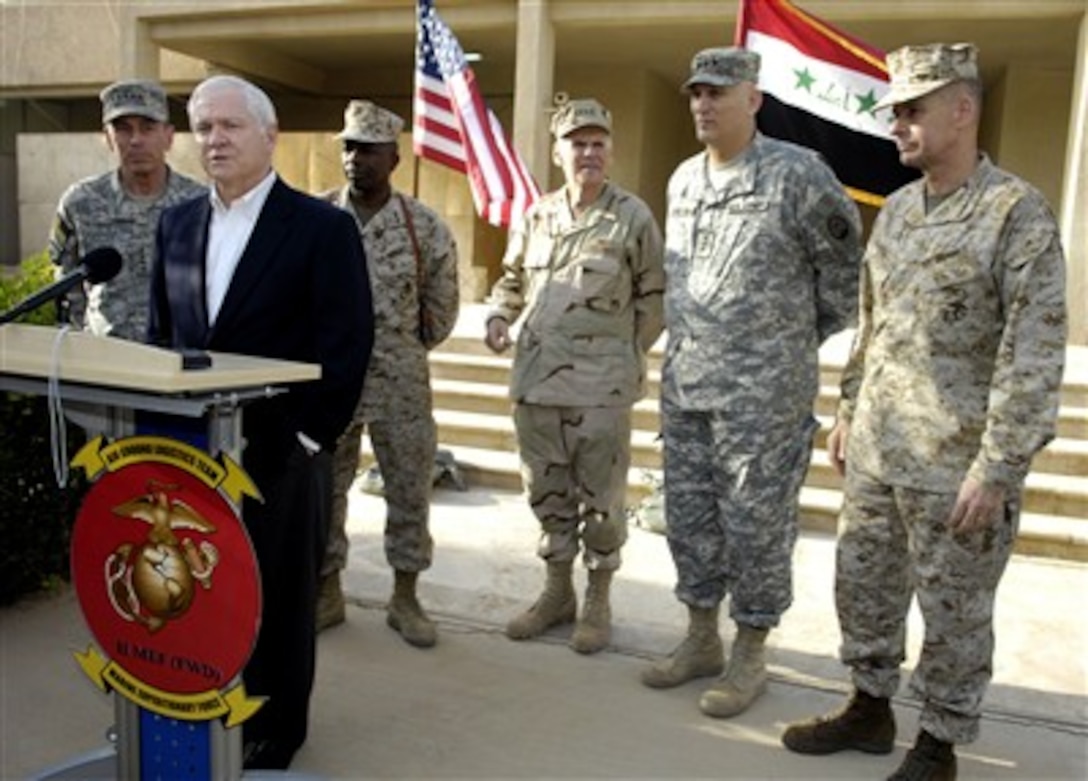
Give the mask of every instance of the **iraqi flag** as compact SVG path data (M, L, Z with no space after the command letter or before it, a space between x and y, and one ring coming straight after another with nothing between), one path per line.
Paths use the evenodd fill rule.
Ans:
M759 86L765 97L756 121L765 135L787 140L819 151L857 202L880 206L885 196L918 176L918 172L902 166L889 130L891 117L888 111L875 112L873 108L890 87L883 52L860 41L797 8L787 0L742 0L737 25L736 44L761 54Z

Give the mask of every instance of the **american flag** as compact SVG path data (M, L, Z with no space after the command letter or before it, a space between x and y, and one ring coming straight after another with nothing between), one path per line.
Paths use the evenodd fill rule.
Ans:
M417 155L462 172L468 176L477 213L494 226L508 226L519 221L526 210L540 195L539 189L520 156L510 143L499 121L483 102L474 75L456 38L434 9L432 0L417 0L417 39L414 104L413 145Z

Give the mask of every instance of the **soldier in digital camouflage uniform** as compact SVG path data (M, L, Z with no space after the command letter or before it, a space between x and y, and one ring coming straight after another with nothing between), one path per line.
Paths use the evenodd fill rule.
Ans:
M759 134L754 120L763 99L757 85L760 55L740 48L713 48L696 53L685 90L703 152L681 163L669 180L666 231L666 327L668 334L662 386L665 510L668 542L678 573L675 595L689 609L688 633L673 653L644 670L641 681L654 689L676 686L696 677L721 676L700 698L700 709L711 717L731 717L743 711L766 689L765 640L792 602L792 553L797 534L799 494L808 468L817 424L812 410L818 390L818 349L823 340L854 323L861 252L859 213L828 166L812 151ZM728 594L736 631L728 665L719 633L719 607Z
M893 132L903 164L920 169L924 177L892 194L876 220L863 267L859 330L842 381L842 398L828 446L836 467L846 475L837 556L836 601L843 638L841 657L851 670L855 692L845 706L834 713L789 727L782 738L788 748L802 753L826 754L846 749L885 754L893 751L896 727L889 700L896 693L905 652L905 622L913 593L924 617L925 635L911 687L923 704L917 741L891 779L955 779L954 745L977 739L981 702L992 671L994 595L1016 537L1024 481L1034 454L1053 437L1064 361L1066 329L1063 256L1057 224L1041 193L980 155L977 140L982 94L973 45L907 46L887 55L892 89L879 105L894 107Z
M73 324L96 334L141 341L146 339L149 299L149 276L159 215L167 207L205 193L204 185L171 169L164 159L172 144L174 129L170 123L167 97L160 84L139 80L112 83L100 93L104 131L109 149L117 155L118 169L71 185L61 197L49 239L49 253L59 276L71 271L90 250L114 246L124 259L119 273L110 281L73 290L68 297L68 317Z
M389 179L399 160L397 142L404 120L367 100L351 100L345 111L345 127L337 137L342 143L342 162L347 184L322 196L354 216L368 262L374 308L375 342L361 396L352 423L338 441L333 466L333 504L329 542L323 566L318 608L319 630L343 621L345 614L340 572L347 563L347 495L358 471L362 434L367 432L383 478L387 512L384 539L386 557L394 572L394 590L387 608L387 623L415 647L431 647L437 640L436 627L420 605L416 593L418 574L432 565L433 541L429 531L429 508L436 443L427 352L446 339L454 327L459 309L456 245L448 228L431 208L393 189Z
M567 101L552 118L553 160L564 172L565 186L541 198L512 232L503 262L503 274L492 290L493 311L488 314L486 344L497 353L510 345L509 326L523 316L514 358L511 389L523 477L530 505L543 530L537 552L547 565L544 591L532 607L509 622L505 633L516 640L538 636L552 626L577 621L570 644L579 653L594 653L606 647L611 637L610 585L626 540L625 497L630 456L631 406L645 393L646 354L662 331L663 249L660 231L646 203L607 180L612 153L612 115L595 99ZM578 615L571 568L581 549L589 576L582 614Z

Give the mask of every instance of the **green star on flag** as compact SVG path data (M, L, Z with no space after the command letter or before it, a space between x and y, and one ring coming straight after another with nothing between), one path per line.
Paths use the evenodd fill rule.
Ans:
M854 96L858 101L859 105L856 113L867 113L871 115L874 113L873 108L877 101L874 90L870 90L867 94Z
M802 70L798 70L794 69L794 73L799 78L794 88L806 90L811 93L811 87L815 82L815 78L806 67Z

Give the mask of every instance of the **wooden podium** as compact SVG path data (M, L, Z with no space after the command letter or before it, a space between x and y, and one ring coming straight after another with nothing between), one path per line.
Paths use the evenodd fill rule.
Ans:
M247 402L287 392L286 384L319 379L320 366L222 353L207 353L212 362L206 368L185 369L181 353L127 341L49 327L9 324L0 326L0 390L32 395L55 395L63 405L94 410L99 432L112 441L165 428L168 434L210 454L224 454L240 464L243 444L241 430L243 408ZM113 778L130 781L146 777L231 780L242 776L241 728L227 728L220 719L182 722L149 712L126 697L115 694L114 745L46 771L40 779ZM163 744L175 747L163 756Z

